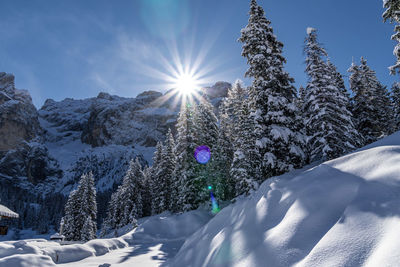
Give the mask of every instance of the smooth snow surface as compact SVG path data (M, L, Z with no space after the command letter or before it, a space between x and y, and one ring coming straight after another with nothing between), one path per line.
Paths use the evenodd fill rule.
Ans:
M103 265L104 266L159 266L169 258L174 256L187 238L192 234L203 226L211 217L208 211L202 210L197 210L179 215L172 215L165 213L151 217L143 218L138 221L139 225L136 229L118 238L98 239L92 240L84 244L61 245L57 242L48 241L44 239L30 239L18 241L12 241L0 242L0 267L30 267L55 266L86 267Z
M349 155L322 164L311 169L294 172L267 180L256 193L224 209L207 224L188 239L174 258L164 265L174 267L221 266L305 266L400 266L400 132Z

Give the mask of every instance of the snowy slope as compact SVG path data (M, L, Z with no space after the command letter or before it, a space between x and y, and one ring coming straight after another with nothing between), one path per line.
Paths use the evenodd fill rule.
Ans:
M47 241L44 239L32 239L28 240L0 242L0 267L39 266L56 266L55 264L62 266L95 266L111 264L111 266L158 266L170 257L174 256L182 245L187 237L203 226L209 220L211 216L208 211L202 210L198 210L178 215L171 215L166 213L150 217L143 218L138 221L139 225L136 229L118 238L100 239L92 240L84 244L74 244L61 246L59 243Z
M295 172L267 180L255 194L224 209L207 224L187 240L174 259L165 264L172 267L187 266L336 266L399 266L400 256L400 132L348 155L322 164L310 169Z

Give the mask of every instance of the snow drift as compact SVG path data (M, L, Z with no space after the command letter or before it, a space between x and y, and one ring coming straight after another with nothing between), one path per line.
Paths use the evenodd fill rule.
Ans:
M398 266L400 259L400 230L400 132L348 155L307 170L301 170L267 180L256 193L224 209L208 223L187 240L174 259L170 260L166 265L175 267L184 266L341 266Z
M139 226L132 231L118 238L100 239L92 240L84 244L61 245L55 242L50 242L44 239L34 239L28 240L0 242L0 267L39 266L54 266L61 263L71 263L71 266L87 266L87 263L82 261L88 258L95 258L101 261L101 256L116 250L126 249L140 244L151 243L164 245L160 250L160 254L167 256L172 253L174 248L168 248L168 245L179 246L174 253L175 254L179 247L183 244L184 240L205 224L210 219L211 215L206 210L197 210L178 215L172 215L165 213L150 217L143 218L138 221ZM132 255L131 262L126 262L133 265L135 261ZM149 261L153 265L160 265ZM114 260L118 263L118 258Z

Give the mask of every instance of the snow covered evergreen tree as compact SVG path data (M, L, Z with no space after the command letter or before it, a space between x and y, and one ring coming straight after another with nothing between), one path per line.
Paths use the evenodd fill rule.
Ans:
M198 120L197 109L190 104L183 107L179 115L176 128L177 128L177 134L175 147L176 161L176 167L174 173L175 180L177 184L175 185L178 190L178 199L176 207L173 207L173 210L186 211L197 209L202 202L204 202L208 195L207 188L207 182L201 173L202 167L196 160L194 156L194 151L199 144L198 137L203 138L203 141L210 139L212 135L208 136L196 132L199 126L195 126L195 120ZM206 121L204 125L208 124Z
M194 153L197 143L193 118L193 112L194 108L191 104L187 104L180 111L176 126L177 132L175 148L176 160L176 166L174 172L174 181L175 179L174 187L178 189L178 199L172 206L172 211L176 212L192 210L197 208L201 202L198 196L198 188L204 186L202 181L196 176L194 171L198 164L194 157Z
M262 166L262 176L256 178L261 181L271 176L278 175L303 165L305 157L303 150L303 142L302 135L297 132L296 115L298 111L295 103L296 95L296 91L292 84L294 80L284 70L283 65L286 61L282 54L283 44L277 40L269 21L265 18L263 8L259 6L255 0L251 0L250 11L250 16L248 24L241 32L241 36L238 40L243 43L243 47L242 54L247 60L249 67L245 75L254 79L249 94L251 115L255 121L256 143L259 151L257 156L259 157L252 159Z
M87 241L87 238L95 238L95 234L97 229L96 219L97 215L96 192L94 184L94 179L92 173L87 174L83 174L79 182L78 188L70 193L68 200L65 207L65 216L63 217L64 227L63 233L67 240L80 241ZM89 220L92 222L85 222Z
M394 49L393 54L396 56L397 60L396 64L392 66L389 68L392 75L393 74L400 73L400 1L398 0L383 0L385 11L383 15L384 22L388 20L392 23L396 24L394 29L395 33L396 34L392 35L391 39L397 41L397 44Z
M214 147L218 138L218 120L214 112L214 108L209 101L208 96L203 96L199 103L194 111L194 124L196 137L196 141L198 145L205 145L209 147L212 151Z
M203 96L200 101L195 110L193 118L194 118L194 126L197 146L206 146L210 148L211 158L207 164L200 164L197 161L192 170L196 179L194 187L196 191L196 202L202 203L210 200L209 195L208 186L210 185L214 188L214 193L218 199L223 197L223 186L220 186L223 178L219 176L222 170L218 169L217 165L219 160L217 155L218 151L218 141L219 131L217 118L214 112L214 108L211 104L206 96Z
M132 160L123 180L122 189L120 193L122 202L118 204L124 208L123 215L120 222L120 227L128 224L135 224L138 218L142 217L142 198L140 190L140 184L143 179L142 167L137 157L135 161Z
M379 82L378 81L374 99L375 105L379 112L379 116L378 118L381 134L380 139L391 134L394 132L394 113L389 91L386 89L388 88Z
M233 142L233 146L234 154L230 170L230 175L235 184L235 197L246 193L246 195L258 188L258 181L254 178L260 176L259 172L261 172L260 166L256 161L252 160L257 157L257 150L255 143L254 122L250 115L247 98L241 104L237 112L238 114L238 121L233 130L237 133Z
M378 88L380 85L376 77L375 72L370 69L365 59L361 57L361 62L360 66L353 63L347 72L351 72L350 81L350 87L353 92L352 103L353 110L352 111L355 124L357 130L361 135L363 139L363 145L365 145L376 141L380 137L384 135L384 127L381 122L380 116L382 116L382 113L379 109L378 98L379 92Z
M82 229L81 240L86 242L96 238L96 232L94 232L95 228L96 230L97 228L90 216L87 216L84 224Z
M237 80L233 85L228 91L227 96L222 103L220 109L220 128L227 128L225 130L230 142L231 142L235 139L237 134L234 129L239 120L239 112L243 103L247 97L247 91L244 87L242 80Z
M393 131L397 131L400 130L400 83L398 82L397 82L393 84L391 92L392 94L392 103L394 115L393 116Z
M230 166L233 159L233 155L232 136L233 132L231 128L232 128L233 124L226 110L226 98L225 101L221 104L220 109L220 124L218 136L217 143L214 149L211 162L212 176L212 180L211 184L214 190L213 191L216 198L222 200L231 200L234 196L234 184L230 176Z
M76 229L77 221L78 216L82 216L79 213L79 200L78 191L74 190L70 192L68 200L65 207L65 216L63 217L64 225L63 233L65 237L66 240L72 240L79 241L80 239L80 230Z
M316 30L312 28L308 28L305 42L306 64L306 72L309 77L309 81L307 85L304 104L305 124L307 126L308 144L310 151L310 157L311 161L332 159L338 157L355 149L359 144L358 140L359 136L352 122L352 115L348 108L350 102L345 91L344 83L333 64L324 60L328 53L318 44Z
M161 207L162 197L160 197L160 191L164 190L163 189L162 186L162 179L160 175L161 171L161 167L163 159L163 146L162 142L159 141L157 144L156 149L153 156L153 164L151 168L151 178L154 183L153 193L152 208L152 213L154 214L158 214L162 212Z
M93 233L88 236L95 238L96 237L97 227L97 212L96 191L94 179L92 172L88 172L90 173L86 175L85 180L85 184L83 194L83 202L82 200L83 209L82 207L83 212L87 217L87 218L91 220L90 227L92 227L90 232Z
M137 157L135 160L131 160L130 165L123 179L122 184L118 188L116 192L112 194L108 210L108 214L103 226L103 234L112 229L116 229L131 224L135 226L138 218L142 217L143 213L143 204L142 199L141 184L144 179L142 168Z
M157 149L157 153L161 153L161 160L158 165L157 177L156 178L155 187L157 188L157 192L154 196L154 208L155 213L160 213L168 210L171 208L171 204L173 192L173 177L176 161L174 152L175 142L170 128L169 130L164 145Z
M144 217L153 215L153 209L152 204L154 195L154 191L155 187L154 181L151 175L151 172L152 168L146 166L143 170L143 175L142 188L141 190L143 206L142 216Z

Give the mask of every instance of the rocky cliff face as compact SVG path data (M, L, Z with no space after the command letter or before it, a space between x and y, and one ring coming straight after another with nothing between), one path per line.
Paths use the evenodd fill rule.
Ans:
M4 152L9 150L15 148L24 141L29 141L40 135L41 129L39 124L37 111L32 102L32 99L27 91L15 89L14 76L0 71L0 151Z
M138 157L143 165L152 163L152 156L158 141L163 140L169 128L174 128L180 106L179 100L177 106L175 99L159 92L147 91L134 98L126 98L100 93L97 97L79 100L69 98L58 102L48 99L38 112L33 105L28 92L16 89L13 75L0 72L0 198L9 200L3 202L20 212L25 212L24 203L39 196L43 196L43 203L39 204L45 209L51 208L49 199L57 199L57 206L62 207L63 203L55 194L67 195L75 187L81 175L89 171L93 172L99 197L99 211L104 211L111 191L120 183L131 159ZM217 109L231 84L219 81L215 86L203 89L203 93L207 95ZM22 195L11 200L8 196L12 192L29 192L30 196ZM55 214L49 214L52 219L61 217L62 209L53 209ZM25 220L23 215L21 221Z

